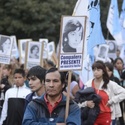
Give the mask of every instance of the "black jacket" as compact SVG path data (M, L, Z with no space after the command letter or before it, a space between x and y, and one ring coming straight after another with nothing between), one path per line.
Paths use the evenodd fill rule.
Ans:
M75 100L77 103L81 103L85 101L93 100L93 101L95 104L94 108L84 107L81 108L81 117L82 125L94 125L94 123L97 117L100 112L99 104L101 100L101 97L95 93L95 89L91 87L89 87L83 90L80 90L76 93Z

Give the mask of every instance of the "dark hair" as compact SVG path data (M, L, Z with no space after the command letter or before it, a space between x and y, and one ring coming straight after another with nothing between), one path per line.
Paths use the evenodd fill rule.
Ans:
M20 68L21 69L15 69L14 74L15 76L16 73L21 74L24 78L25 76L25 71L24 70Z
M112 63L108 62L105 63L106 68L107 66L109 70L113 72L114 67Z
M55 63L54 65L53 61L46 59L47 64L51 66L51 67L55 67Z
M123 58L117 57L114 61L114 66L119 59L124 65L124 63L122 59Z
M74 81L76 81L76 77L74 73L72 73L71 76L71 82ZM66 80L68 80L68 77L69 73L67 72L66 76Z
M38 53L39 51L39 47L37 45L33 45L30 50L31 54L33 50L37 47L38 49Z
M109 78L108 73L107 73L105 64L101 61L98 61L94 62L92 66L92 70L96 69L94 68L101 69L103 70L103 79L104 83L102 87L102 88L106 89L107 87L108 82L109 84Z
M61 84L65 84L65 87L62 89L64 90L66 86L66 76L65 72L62 72L57 69L58 68L52 67L54 68L49 68L51 69L47 70L46 75L49 73L56 72L54 71L58 71L60 75Z
M82 32L81 41L83 37L83 28L81 23L77 20L69 20L65 27L63 35L63 47L67 46L69 41L68 37L68 33L72 31L75 31L78 27L80 31L81 27L82 28ZM65 40L66 39L68 40Z
M44 79L45 81L45 76L46 70L40 66L36 66L32 67L28 72L27 77L28 78L32 76L36 76L39 80L40 78L41 84Z

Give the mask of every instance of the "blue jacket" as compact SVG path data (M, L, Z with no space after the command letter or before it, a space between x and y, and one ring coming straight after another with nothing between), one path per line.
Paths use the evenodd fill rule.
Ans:
M62 99L60 103L58 105L53 111L51 114L50 114L45 101L44 98L44 94L41 98L37 99L35 99L29 103L24 114L22 125L56 125L56 123L64 123L65 121L65 117L66 101L66 97L63 95ZM71 101L70 100L69 107L69 114L66 120L66 125L81 125L81 117L80 119L81 115L80 110L78 106L75 102Z

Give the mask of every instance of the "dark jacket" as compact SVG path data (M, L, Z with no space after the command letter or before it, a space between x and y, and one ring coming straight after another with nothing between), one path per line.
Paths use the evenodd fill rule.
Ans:
M22 125L41 125L39 124L44 125L56 125L56 123L64 123L65 121L65 117L66 101L66 97L63 95L61 102L59 102L59 103L55 109L53 110L51 114L50 114L48 109L47 106L47 105L44 99L44 95L42 95L42 97L38 99L35 99L29 103L24 114L23 122ZM66 120L66 125L81 125L81 120L80 118L81 114L80 110L78 106L75 102L71 101L70 100L69 107L69 114Z
M26 107L31 100L32 102L33 97L35 94L35 92L33 92L29 94L26 96L25 102L25 106L24 111L26 108Z
M81 115L82 125L94 125L94 121L95 121L97 117L100 112L99 103L101 101L101 97L95 93L95 89L91 87L89 87L83 90L80 90L76 93L75 100L77 103L81 103L85 101L93 100L93 101L95 104L94 108L84 107L81 108Z

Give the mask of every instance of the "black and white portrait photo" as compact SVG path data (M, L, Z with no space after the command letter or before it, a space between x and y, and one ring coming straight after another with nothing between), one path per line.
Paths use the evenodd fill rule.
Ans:
M48 45L48 54L51 53L55 52L55 43L53 42L49 42Z
M99 50L97 55L96 60L101 60L105 62L108 56L109 46L106 44L103 44L99 45Z
M30 48L29 58L35 59L39 59L39 46L37 45L31 45Z
M19 51L17 45L16 36L12 35L14 36L10 36L12 41L13 41L12 50L11 55L12 59L13 57L17 59L18 57L19 59Z
M0 54L5 55L10 55L11 53L13 41L10 40L12 39L8 36L0 35Z
M36 42L32 41L33 42L28 42L28 48L27 59L28 61L32 60L33 62L33 60L37 61L40 60L40 59L42 55L41 54L42 44L40 42Z
M31 39L19 39L18 42L19 49L20 57L19 55L20 59L20 63L23 64L25 63L25 57L26 51L27 47L26 49L27 45L26 47L28 41L29 42L33 40Z
M40 38L39 41L41 43L43 43L44 47L43 51L42 49L43 53L43 58L46 59L48 58L48 46L47 48L48 44L48 39L44 38Z
M85 17L68 17L64 16L66 17L62 17L62 24L61 37L62 35L61 40L61 51L62 49L61 53L69 52L71 53L73 52L78 53L82 53L83 47L84 37L84 33L85 27L84 29L85 21Z
M42 44L40 42L36 41L31 41L27 43L27 53L25 57L25 67L26 69L30 69L32 67L37 65L41 65L42 55Z
M112 40L108 41L108 43L107 43L109 46L109 53L116 53L117 47L115 43L115 41L110 41Z

